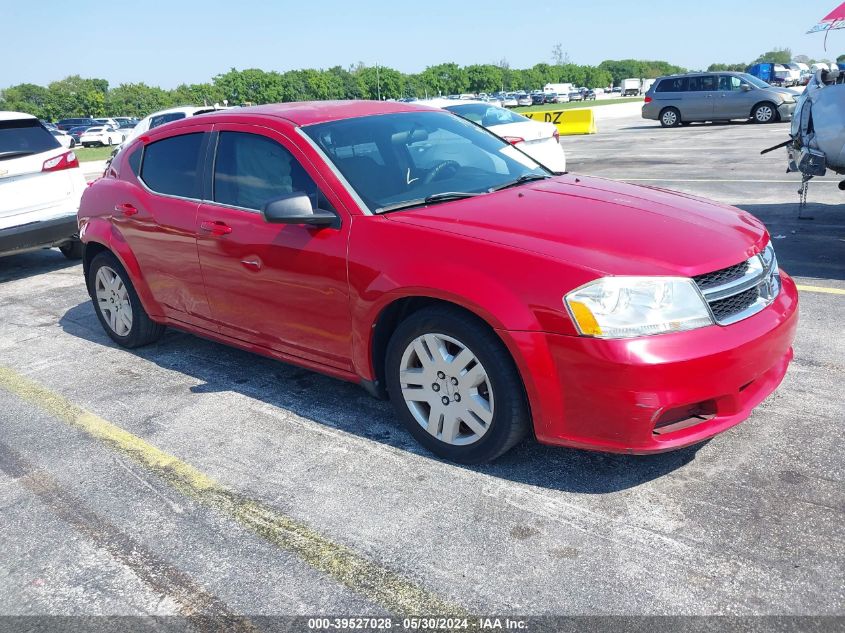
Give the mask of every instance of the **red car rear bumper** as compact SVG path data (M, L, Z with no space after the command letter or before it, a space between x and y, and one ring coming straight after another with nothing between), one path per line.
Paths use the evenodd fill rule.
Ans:
M782 289L776 300L760 313L727 327L713 326L689 332L624 340L606 340L533 332L501 332L520 366L531 405L537 439L543 443L607 451L645 454L671 450L698 443L743 421L781 383L793 354L792 345L798 322L798 297L794 282L782 272Z

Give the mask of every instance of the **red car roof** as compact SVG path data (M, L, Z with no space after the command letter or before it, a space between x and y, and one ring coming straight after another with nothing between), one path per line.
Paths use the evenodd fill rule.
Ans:
M385 102L361 100L348 100L346 101L320 101L281 103L233 109L216 113L218 115L233 116L266 115L284 118L296 124L301 126L349 118L381 114L415 111L430 111L430 108L399 102Z

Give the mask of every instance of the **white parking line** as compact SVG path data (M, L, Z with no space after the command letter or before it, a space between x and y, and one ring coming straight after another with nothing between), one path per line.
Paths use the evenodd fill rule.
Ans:
M712 183L724 182L743 183L760 183L764 184L781 183L787 184L800 185L800 180L747 179L683 179L661 178L637 178L615 177L610 177L611 179L622 180L629 182L689 182ZM837 180L814 180L813 183L826 184L838 184Z

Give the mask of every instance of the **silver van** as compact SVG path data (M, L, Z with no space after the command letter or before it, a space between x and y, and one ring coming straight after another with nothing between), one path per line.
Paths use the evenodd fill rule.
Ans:
M672 127L698 121L726 121L736 119L750 119L757 123L768 123L776 121L789 121L795 109L797 92L789 89L774 87L747 73L729 72L713 73L692 73L658 78L647 92L642 110L642 118L657 120L665 127Z

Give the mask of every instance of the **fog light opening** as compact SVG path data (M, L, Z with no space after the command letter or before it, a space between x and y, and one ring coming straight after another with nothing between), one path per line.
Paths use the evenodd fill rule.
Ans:
M662 413L655 424L653 431L653 435L662 435L678 431L696 425L714 418L716 414L716 401L711 399L690 405L668 409Z

